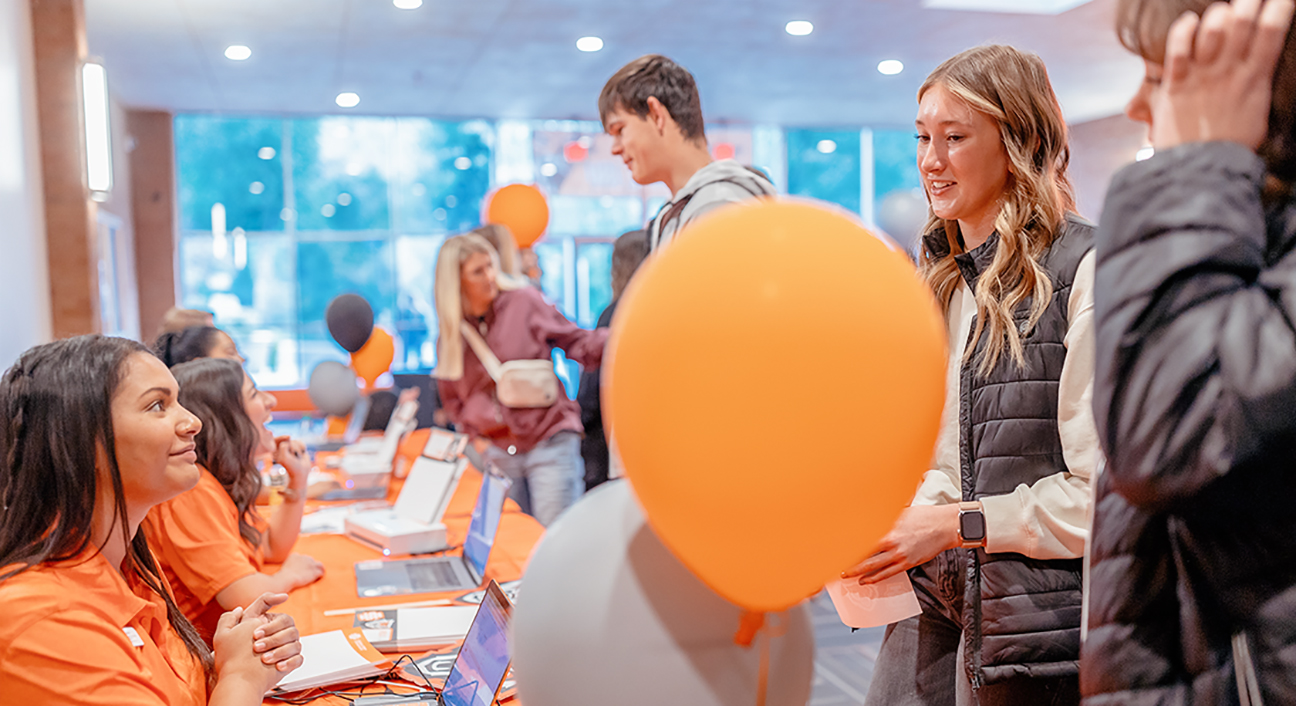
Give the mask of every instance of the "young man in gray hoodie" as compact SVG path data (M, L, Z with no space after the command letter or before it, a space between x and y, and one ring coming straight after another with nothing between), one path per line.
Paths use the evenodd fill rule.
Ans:
M775 187L764 174L730 159L713 160L707 148L700 99L694 78L687 70L662 55L646 55L627 64L609 79L599 97L600 116L606 132L614 138L612 153L622 158L637 183L644 185L662 181L673 195L647 227L652 251L664 247L688 224L720 206L775 195Z

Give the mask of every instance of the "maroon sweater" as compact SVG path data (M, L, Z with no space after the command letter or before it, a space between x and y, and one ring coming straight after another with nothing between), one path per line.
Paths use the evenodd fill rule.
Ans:
M549 408L518 409L501 406L495 397L495 384L466 340L463 346L463 376L458 380L437 380L442 403L449 417L461 431L486 438L502 448L516 446L518 452L526 452L562 430L583 433L578 403L563 395ZM501 292L484 318L487 329L484 338L492 351L501 362L523 359L550 359L553 348L561 348L567 357L588 368L599 367L609 329L584 330L568 320L532 286L516 290ZM479 321L468 319L469 325L477 325Z

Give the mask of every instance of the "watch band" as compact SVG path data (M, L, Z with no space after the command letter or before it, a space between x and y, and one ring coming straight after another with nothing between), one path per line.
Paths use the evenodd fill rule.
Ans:
M982 504L978 501L965 501L959 503L959 514L958 535L961 548L980 548L985 546L987 533ZM975 530L971 532L965 531L965 527Z

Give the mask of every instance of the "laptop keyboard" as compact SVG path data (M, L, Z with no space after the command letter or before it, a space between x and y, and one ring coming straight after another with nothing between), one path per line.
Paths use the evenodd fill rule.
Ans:
M455 571L449 563L440 561L406 565L406 568L414 588L426 591L426 587L443 586L452 586L458 583Z

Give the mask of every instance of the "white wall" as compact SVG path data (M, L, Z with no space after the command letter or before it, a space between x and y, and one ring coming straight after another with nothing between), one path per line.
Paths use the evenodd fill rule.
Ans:
M39 158L32 35L29 4L27 0L0 0L0 215L0 332L0 369L7 369L25 349L51 339L50 291Z

